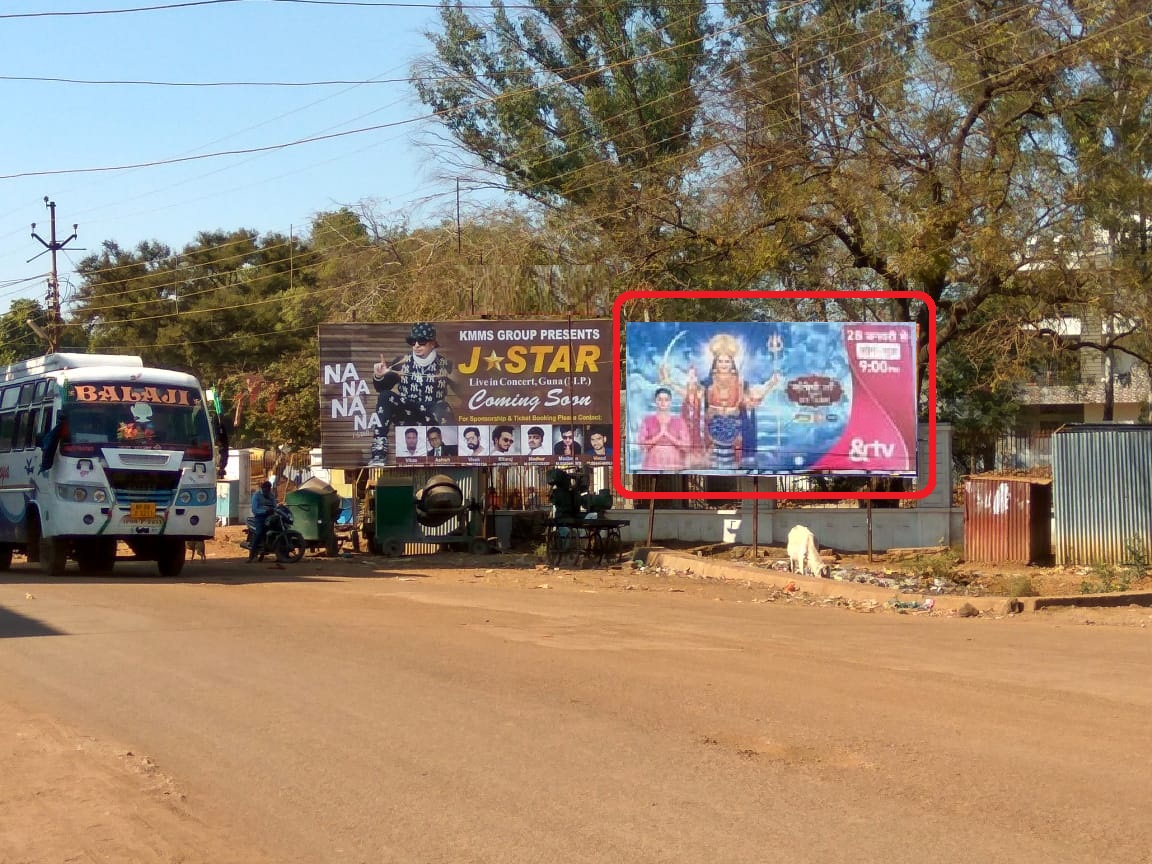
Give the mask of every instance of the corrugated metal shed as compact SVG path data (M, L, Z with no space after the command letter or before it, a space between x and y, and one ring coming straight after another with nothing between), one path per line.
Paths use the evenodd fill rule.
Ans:
M1063 427L1054 433L1052 450L1056 561L1058 565L1106 563L1121 564L1131 561L1133 547L1147 556L1152 535L1152 426L1124 424L1075 424Z
M964 556L966 561L999 563L1048 564L1052 555L1051 531L1052 488L1050 479L1037 478L981 475L967 478L964 482Z

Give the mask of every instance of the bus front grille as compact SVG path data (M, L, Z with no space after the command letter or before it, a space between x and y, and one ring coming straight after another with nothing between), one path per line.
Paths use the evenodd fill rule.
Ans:
M179 472L135 471L122 470L108 470L108 478L114 492L116 504L129 505L133 503L154 503L159 509L171 506L180 477Z

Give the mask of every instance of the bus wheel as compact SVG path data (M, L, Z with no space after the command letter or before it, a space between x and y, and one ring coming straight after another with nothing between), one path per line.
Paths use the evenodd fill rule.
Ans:
M68 545L65 540L54 538L41 538L39 545L39 561L42 571L49 576L62 576L66 567L68 552Z
M180 574L184 566L186 554L186 548L184 539L177 539L167 538L161 542L157 555L157 562L159 574L162 578L175 578Z
M116 540L107 538L99 538L83 541L77 541L75 554L81 573L96 573L107 572L113 569L116 557Z
M33 510L28 514L28 526L25 547L26 560L30 563L38 563L40 559L40 549L41 529L38 512Z
M13 550L12 546L9 544L0 544L0 572L7 571L10 569L12 560Z

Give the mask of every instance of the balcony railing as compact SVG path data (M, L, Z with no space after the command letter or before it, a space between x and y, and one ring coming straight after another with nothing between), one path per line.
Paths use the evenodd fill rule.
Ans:
M1046 387L1072 387L1080 385L1082 382L1080 370L1055 367L1034 371L1032 378L1028 383L1033 386Z

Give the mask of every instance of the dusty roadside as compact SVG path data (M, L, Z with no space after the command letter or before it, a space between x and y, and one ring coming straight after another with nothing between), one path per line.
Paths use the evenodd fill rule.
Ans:
M48 864L52 862L184 862L257 862L270 860L260 851L203 823L201 803L187 798L180 786L150 754L135 752L125 743L94 738L84 729L67 726L22 704L18 693L0 696L0 860L0 864ZM830 607L827 614L909 615L947 627L953 613L887 608L883 604L847 606L829 598L739 579L720 579L658 567L642 568L626 564L607 568L567 570L545 567L532 556L470 557L462 554L390 559L356 555L335 559L309 556L298 565L246 565L234 538L225 532L207 547L208 562L189 562L181 580L224 584L256 581L371 578L468 584L481 591L493 588L527 592L588 594L630 592L699 603ZM1034 613L1027 618L1058 628L1073 626L1147 627L1152 621L1152 609L1137 607L1069 608ZM983 627L1012 628L1019 616L981 615ZM20 633L9 628L8 637L0 647L19 652ZM28 568L19 561L6 583L30 578ZM30 580L26 596L34 606L37 586ZM293 603L308 604L308 591L296 593Z

